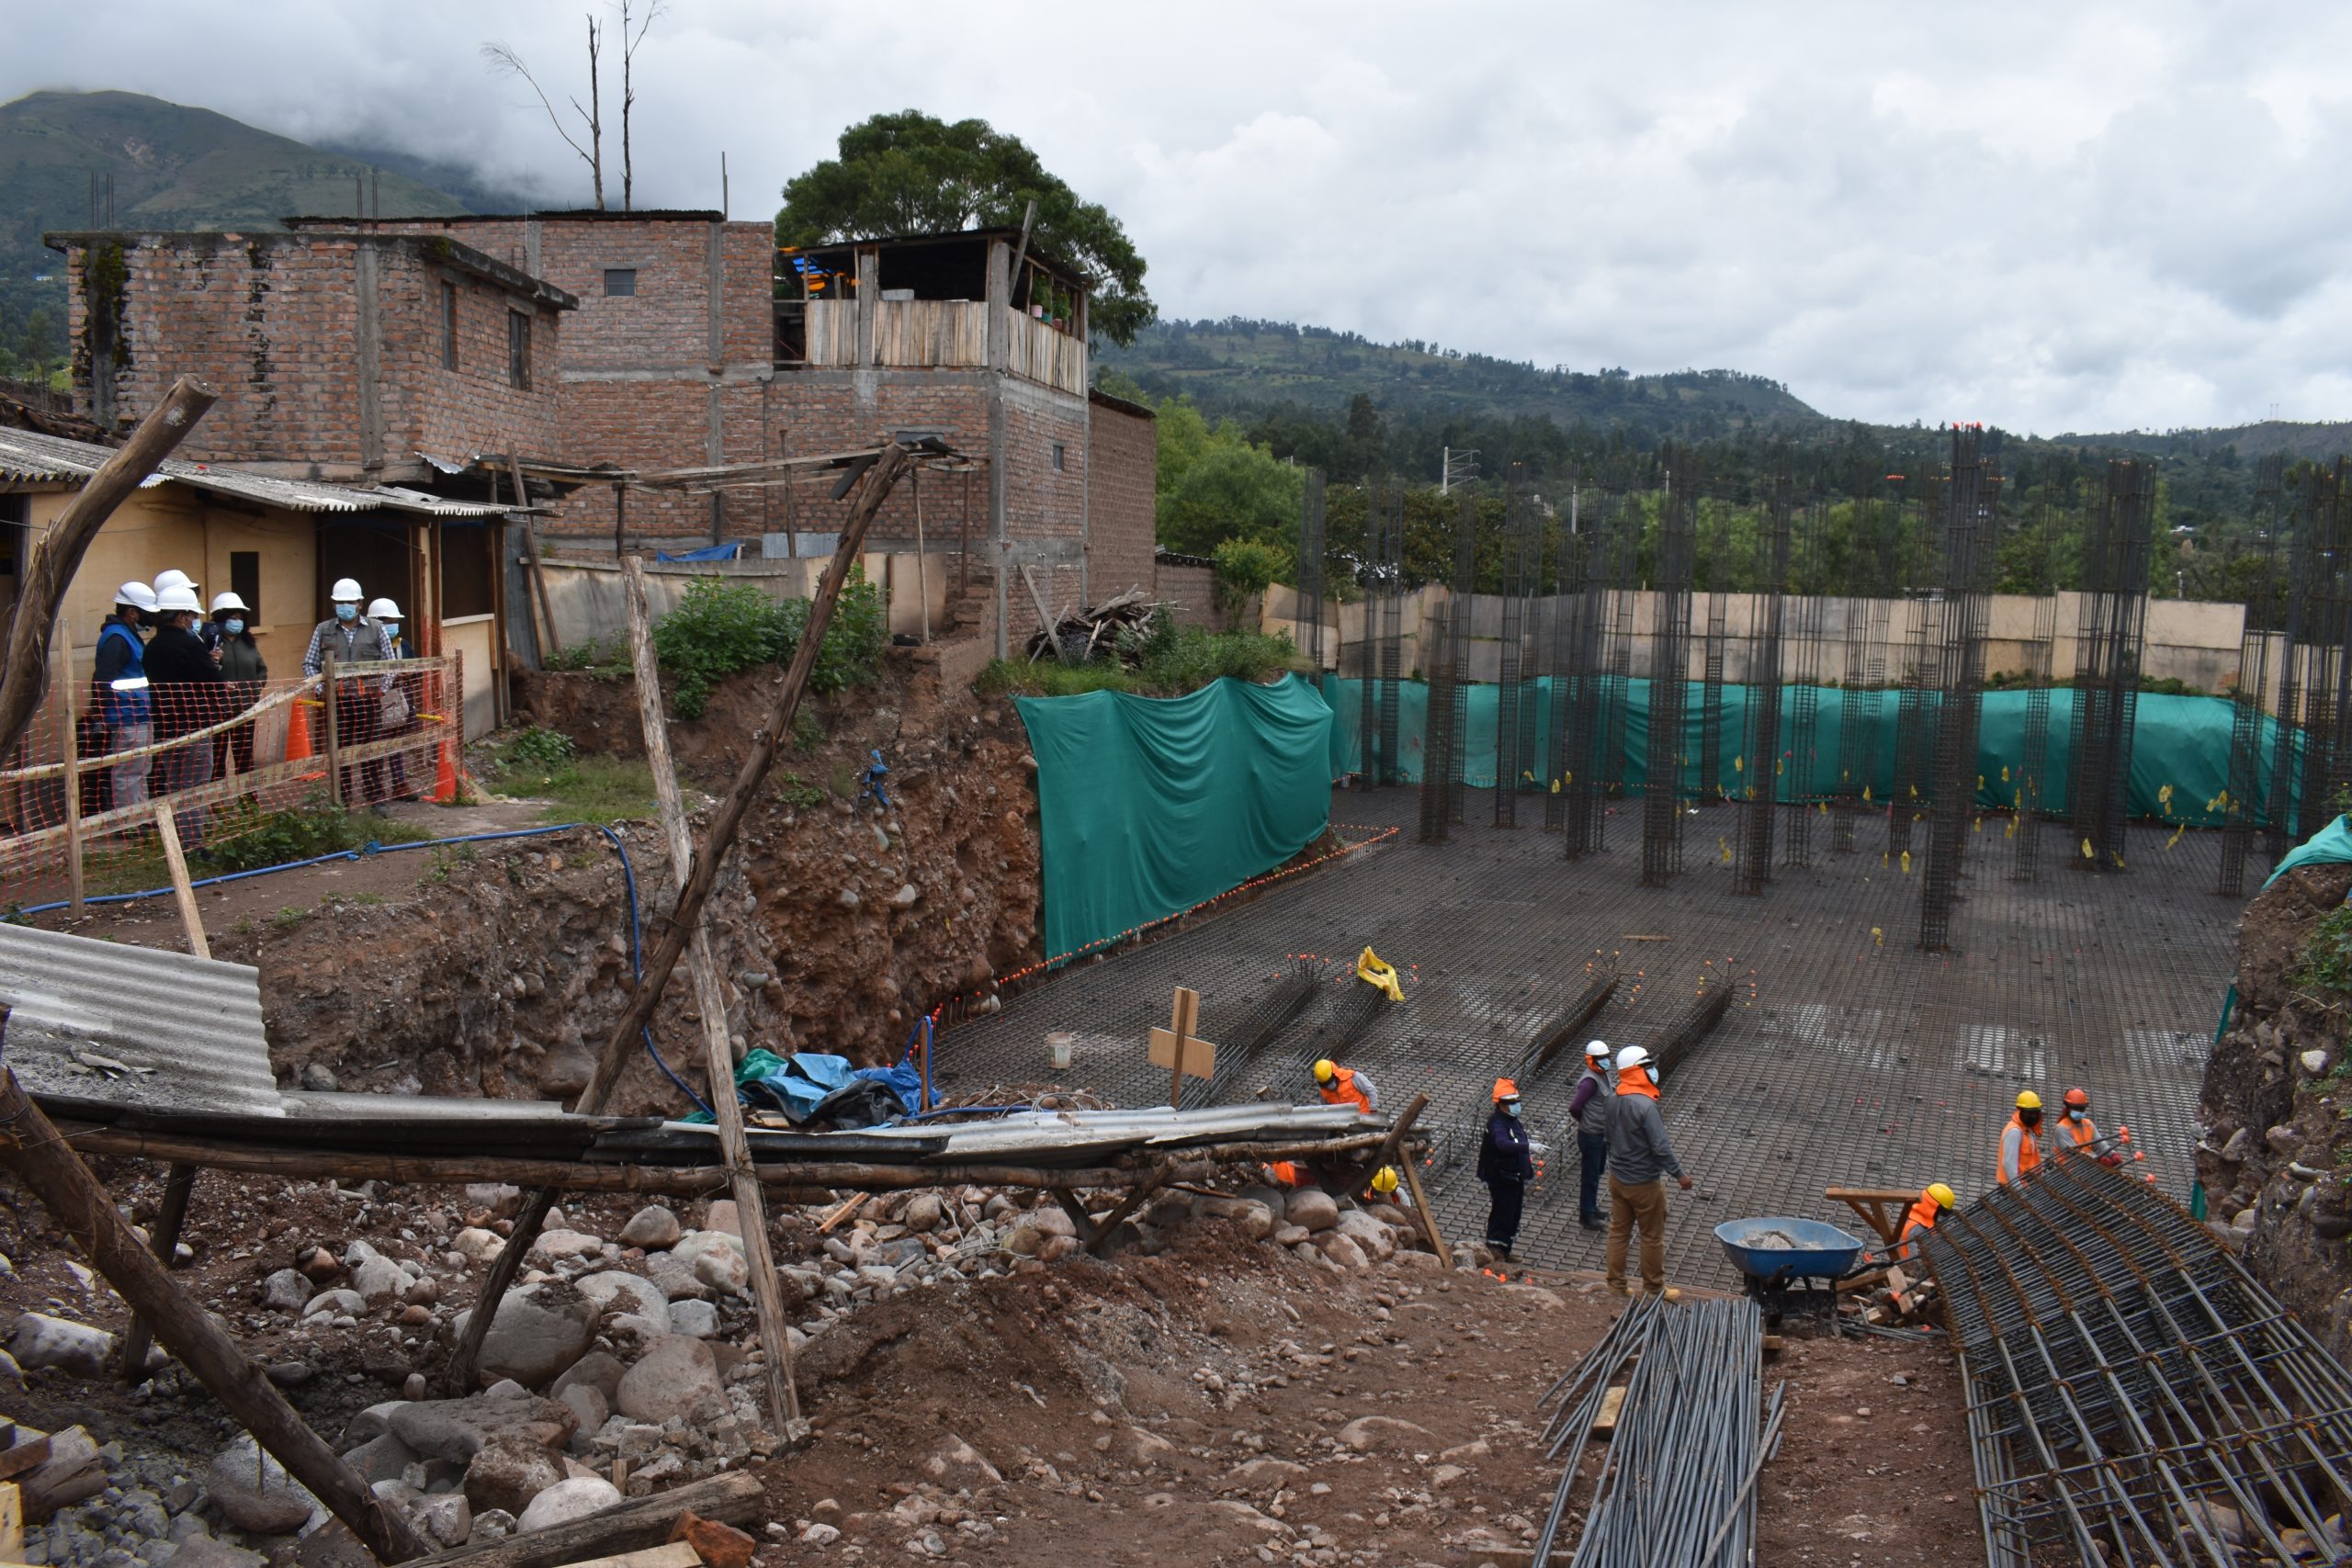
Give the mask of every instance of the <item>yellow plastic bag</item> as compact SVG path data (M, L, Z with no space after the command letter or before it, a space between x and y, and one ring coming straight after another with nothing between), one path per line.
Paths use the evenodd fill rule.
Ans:
M1404 998L1397 973L1393 966L1379 959L1372 948L1366 945L1360 955L1356 967L1356 974L1360 979L1385 992L1392 1001L1402 1002Z

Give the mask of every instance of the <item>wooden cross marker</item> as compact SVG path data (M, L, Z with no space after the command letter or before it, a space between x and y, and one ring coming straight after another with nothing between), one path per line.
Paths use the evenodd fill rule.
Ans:
M1211 1043L1195 1037L1199 1001L1198 992L1189 988L1176 987L1170 1028L1150 1030L1147 1056L1150 1066L1169 1067L1171 1075L1170 1109L1180 1109L1183 1077L1208 1078L1214 1076L1216 1047Z

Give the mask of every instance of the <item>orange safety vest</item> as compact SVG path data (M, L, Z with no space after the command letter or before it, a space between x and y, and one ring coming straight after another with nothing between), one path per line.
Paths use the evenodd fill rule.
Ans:
M1633 1094L1645 1096L1654 1100L1662 1099L1657 1086L1650 1079L1645 1066L1639 1066L1620 1070L1614 1092L1620 1095Z
M1285 1160L1266 1165L1264 1170L1272 1185L1295 1188L1306 1185L1312 1179L1303 1164Z
M1322 1099L1328 1104L1353 1103L1363 1115L1373 1114L1373 1107L1369 1098L1355 1084L1355 1075L1352 1069L1340 1067L1335 1069L1333 1079L1329 1084L1319 1086Z
M1940 1207L1932 1198L1923 1195L1912 1204L1906 1214L1906 1222L1900 1233L1894 1255L1897 1258L1909 1258L1914 1251L1910 1239L1915 1232L1934 1229L1940 1213Z
M2098 1134L2095 1123L2086 1116L2079 1122L2062 1117L2061 1128L2072 1141L2072 1148L2061 1144L2057 1152L2063 1155L2089 1152L2089 1145L2097 1141Z
M2004 1144L2007 1129L2014 1128L2021 1134L2018 1162L2018 1172L2020 1178L2036 1169L2041 1162L2037 1135L2034 1130L2026 1126L2018 1113L2013 1111L2012 1117L2004 1125ZM2008 1176L2002 1170L2000 1156L1996 1149L1996 1183L2007 1186Z

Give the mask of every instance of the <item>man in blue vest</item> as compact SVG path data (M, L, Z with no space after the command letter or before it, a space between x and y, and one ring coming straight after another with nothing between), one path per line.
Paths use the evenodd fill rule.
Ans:
M144 665L144 645L139 631L143 617L154 613L158 602L153 589L145 582L130 581L119 586L111 613L102 622L96 646L93 679L94 706L105 728L105 751L114 753L147 747L153 739L152 702ZM110 769L110 807L119 808L142 805L148 797L148 777L153 758L142 756Z

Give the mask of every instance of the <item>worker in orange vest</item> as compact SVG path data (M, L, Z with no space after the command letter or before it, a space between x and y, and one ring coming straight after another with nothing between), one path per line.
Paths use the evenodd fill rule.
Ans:
M1377 1110L1378 1091L1369 1076L1354 1070L1339 1066L1329 1058L1314 1062L1312 1073L1324 1102L1329 1104L1352 1103L1362 1114L1370 1115Z
M1914 1235L1934 1228L1941 1215L1956 1207L1956 1195L1950 1186L1942 1182L1934 1182L1926 1187L1908 1210L1893 1257L1899 1261L1910 1258L1915 1253Z
M2012 1118L2004 1125L1996 1169L1996 1181L2005 1186L2036 1169L2041 1161L2038 1135L2042 1115L2041 1102L2036 1093L2029 1089L2018 1094Z
M2064 1098L2064 1110L2059 1130L2062 1135L2054 1140L2056 1153L2062 1156L2083 1155L2097 1158L2101 1164L2115 1168L2122 1164L2122 1155L2114 1151L2098 1151L2096 1147L2100 1135L2090 1115L2089 1096L2080 1087L2067 1089Z

